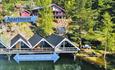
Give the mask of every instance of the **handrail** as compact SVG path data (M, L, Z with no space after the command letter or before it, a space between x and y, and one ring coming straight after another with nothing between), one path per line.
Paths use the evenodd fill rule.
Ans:
M14 51L53 51L53 48L36 48L32 49L28 48L23 48L19 49L13 48L12 49L0 48L0 51L7 51L5 52Z
M59 49L66 51L76 51L79 50L75 47L60 47Z
M33 48L35 49L27 48L23 48L19 49L13 48L12 49L0 48L0 54L14 54L21 53L19 54L32 53L51 53L55 52L62 53L73 53L79 50L75 47L62 47L58 48L59 49L61 50L59 51L54 50L57 49L57 48Z
M53 48L33 48L35 49L27 48L19 48L21 49L17 48L19 49L15 48L9 49L4 48L0 48L0 52L1 50L4 51L13 51L17 50L24 51L53 51L55 49ZM75 47L60 47L59 49L66 51L70 51L79 50Z

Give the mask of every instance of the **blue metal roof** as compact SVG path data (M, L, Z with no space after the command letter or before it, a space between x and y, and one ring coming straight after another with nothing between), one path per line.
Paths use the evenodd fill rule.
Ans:
M40 40L41 42L42 37L40 35L36 34L35 34L28 40L32 46L35 46Z
M25 42L27 42L25 43L29 45L26 39L24 38L19 34L18 34L12 39L11 40L10 46L11 46L17 42L15 41L19 41L17 40L21 39Z
M48 37L47 36L46 40L53 45L56 46L64 39L64 37L57 35L52 35Z

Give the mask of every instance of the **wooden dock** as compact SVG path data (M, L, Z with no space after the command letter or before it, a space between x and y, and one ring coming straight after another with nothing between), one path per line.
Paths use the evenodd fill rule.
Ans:
M32 49L28 48L18 49L12 49L0 48L0 54L33 54L46 53L54 53L52 52L61 53L75 53L79 51L75 48L73 47L65 47L67 48L63 47L65 48L40 48Z

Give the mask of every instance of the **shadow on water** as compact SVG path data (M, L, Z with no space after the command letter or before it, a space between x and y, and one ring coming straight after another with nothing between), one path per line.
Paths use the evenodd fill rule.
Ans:
M109 62L108 66L108 70L115 70L115 54L107 54L107 62Z
M19 64L17 63L13 60L12 59L10 63L7 59L7 56L5 55L0 55L0 70L103 70L98 67L95 67L95 66L79 60L78 59L75 61L73 61L73 57L70 57L73 55L69 54L70 55L64 54L60 54L60 58L61 57L56 63L50 62L20 62Z

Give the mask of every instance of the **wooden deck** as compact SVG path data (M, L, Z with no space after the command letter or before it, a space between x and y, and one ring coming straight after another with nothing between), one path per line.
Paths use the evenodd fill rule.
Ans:
M73 47L69 48L71 47L68 47L64 48L54 48L56 49L50 48L43 48L31 49L27 48L21 49L12 49L0 48L0 54L31 54L44 53L54 53L52 52L61 53L74 53L78 52L77 48Z

